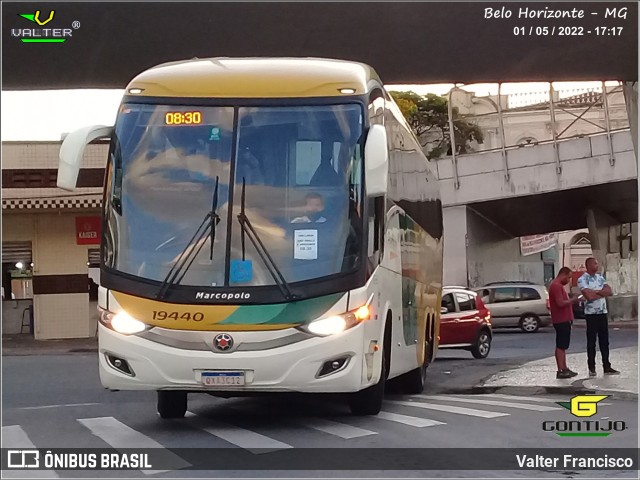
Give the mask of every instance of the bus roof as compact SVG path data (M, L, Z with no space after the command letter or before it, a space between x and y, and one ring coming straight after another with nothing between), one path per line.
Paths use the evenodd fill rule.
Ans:
M219 58L195 59L162 64L144 71L132 80L127 87L128 94L132 88L143 89L139 96L180 97L253 98L338 97L348 94L353 95L368 93L370 81L381 82L374 69L365 64L348 61L314 58ZM355 91L340 92L344 89L351 89Z

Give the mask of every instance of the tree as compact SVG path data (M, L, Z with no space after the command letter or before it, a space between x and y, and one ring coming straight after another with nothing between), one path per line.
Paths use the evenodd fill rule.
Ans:
M451 146L448 113L448 101L446 97L433 94L421 95L411 92L400 92L394 91L390 93L423 147L426 148L426 154L429 159L437 158L445 154L451 154ZM469 153L471 149L471 142L483 143L483 134L479 127L468 122L459 113L458 107L453 107L453 119L456 149L459 154Z

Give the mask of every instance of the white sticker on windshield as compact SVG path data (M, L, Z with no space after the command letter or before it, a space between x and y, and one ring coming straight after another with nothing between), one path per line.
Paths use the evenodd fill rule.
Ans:
M318 230L296 230L294 238L294 258L304 260L313 260L317 259L317 246Z

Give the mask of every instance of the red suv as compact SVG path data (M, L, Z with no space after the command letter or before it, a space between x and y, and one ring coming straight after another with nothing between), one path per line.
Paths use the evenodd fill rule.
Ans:
M439 348L456 348L469 350L475 358L481 359L487 357L491 348L492 335L491 318L491 313L486 307L477 293L462 287L443 287L442 300Z

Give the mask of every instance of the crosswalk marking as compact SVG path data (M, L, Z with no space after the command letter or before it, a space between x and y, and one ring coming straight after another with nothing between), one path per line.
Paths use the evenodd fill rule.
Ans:
M400 423L411 426L418 427L427 427L441 425L446 425L446 423L424 418L403 415L384 411L380 411L375 418Z
M463 398L451 396L418 396L419 398L423 398L433 400L448 401L479 404L484 405L498 406L518 409L536 411L547 411L560 410L562 407L553 407L549 406L519 403L508 402L496 400L479 399L471 398Z
M553 399L547 398L541 398L518 396L514 395L500 394L480 394L478 395L471 395L474 397L483 397L493 398L508 399L528 401L546 403L551 403L556 404L560 401L568 401L568 398ZM613 404L607 403L599 402L597 406L609 406Z
M554 403L557 401L552 399L541 397L543 398L535 397L531 396L531 397L512 395L502 394L492 393L494 394L489 394L469 395L469 396L481 398L494 398L514 400L519 400L535 402L546 403Z
M391 401L387 403L399 405L433 410L476 417L487 418L494 418L498 417L509 416L509 413L503 413L459 407L450 405L444 405L420 402L402 401Z
M18 425L13 425L11 426L2 426L2 448L36 448L29 438L25 431Z
M122 449L133 448L137 449L156 448L164 448L161 444L112 417L97 417L93 418L78 419L77 421L89 429L95 435L116 449ZM191 465L178 456L167 450L165 454L166 458L170 460L175 469L185 468ZM140 470L146 474L167 473L170 470Z
M22 428L18 425L2 426L2 448L21 449L36 449L36 447ZM29 478L59 478L55 471L35 470L26 469L24 470L2 470L2 478L14 479Z
M24 410L31 410L46 409L55 408L68 407L85 406L89 406L102 405L99 403L78 403L74 404L62 404L48 405L40 406L24 407L20 407L17 409Z
M305 417L296 422L301 424L304 426L346 439L354 438L378 434L375 432L361 428L324 419Z
M253 453L263 453L290 448L294 448L292 446L271 438L249 430L219 421L201 417L191 412L187 412L185 416L186 421L189 425L200 429L210 434L218 437L228 442L252 452ZM206 426L200 424L206 422Z
M315 417L296 417L288 419L288 420L301 426L306 427L320 431L346 439L348 439L377 434L376 432L336 422ZM246 414L246 409L239 406L231 407L235 410L241 411Z

